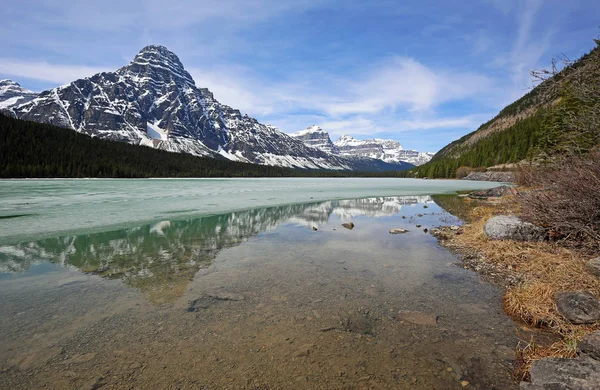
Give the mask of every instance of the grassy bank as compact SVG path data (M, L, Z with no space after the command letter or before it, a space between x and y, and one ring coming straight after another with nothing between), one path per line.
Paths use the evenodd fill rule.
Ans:
M578 345L584 335L600 328L600 324L592 325L574 325L567 321L557 310L554 301L554 293L562 291L585 290L600 297L600 279L585 271L585 262L590 259L590 252L566 247L557 242L521 242L509 240L491 240L484 234L484 226L487 220L495 215L520 214L520 203L512 196L489 201L479 201L466 198L461 198L462 206L453 205L462 210L462 216L467 222L458 234L451 233L443 236L442 244L462 255L466 266L483 273L502 285L504 289L503 305L506 313L527 327L543 329L554 337L522 340L517 351L516 359L517 363L516 372L520 379L527 379L529 367L534 360L546 357L559 357L572 358L576 356Z

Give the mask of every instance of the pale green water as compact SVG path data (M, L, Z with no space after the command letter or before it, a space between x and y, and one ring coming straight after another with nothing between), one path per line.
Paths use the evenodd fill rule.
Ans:
M462 389L461 381L468 380L470 389L516 389L512 376L513 348L517 341L514 323L501 312L501 293L473 273L456 266L457 258L422 229L444 224L460 224L459 220L439 207L427 193L450 191L471 186L480 188L482 183L430 181L413 190L421 195L361 197L375 191L402 192L418 181L370 180L265 180L36 181L18 182L1 207L25 195L29 204L13 214L34 210L36 215L0 220L4 227L16 226L0 249L0 388L64 388L315 389ZM137 213L148 209L162 218L139 223ZM241 199L251 200L266 207L243 207ZM408 228L407 234L390 235L389 228ZM213 203L236 211L210 212ZM350 231L340 224L351 220L357 225ZM348 194L359 194L357 199L342 199ZM29 218L31 227L20 221ZM58 224L50 230L49 220ZM71 224L83 227L79 232Z
M495 183L449 180L330 178L266 178L262 179L145 179L38 180L0 180L0 244L10 243L69 233L98 232L106 229L130 227L158 220L217 214L253 208L300 203L323 200L360 198L374 196L426 195L454 192L460 190L491 188L499 184ZM19 216L14 218L1 218L8 216Z

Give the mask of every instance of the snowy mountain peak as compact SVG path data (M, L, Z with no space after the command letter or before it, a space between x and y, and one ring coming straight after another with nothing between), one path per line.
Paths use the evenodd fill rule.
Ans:
M191 86L196 84L191 76L185 69L178 56L163 46L151 45L143 48L128 65L118 70L116 73L123 76L128 76L136 78L144 78L165 83L173 81Z
M292 137L301 141L306 145L315 148L319 149L328 153L337 154L340 152L330 139L329 134L320 127L316 125L313 125L305 129L289 135Z
M375 139L359 140L347 134L343 134L334 144L338 148L340 155L351 156L359 156L379 159L389 163L398 162L407 162L416 165L421 165L429 161L434 153L425 153L412 150L404 150L400 142L393 140L380 139L376 138Z
M18 104L24 103L32 99L36 96L36 93L20 86L16 81L5 79L0 81L0 109L9 107L13 105Z
M177 55L164 46L156 45L149 45L140 50L132 62L142 62L151 60L158 61L169 61L177 63L183 67Z

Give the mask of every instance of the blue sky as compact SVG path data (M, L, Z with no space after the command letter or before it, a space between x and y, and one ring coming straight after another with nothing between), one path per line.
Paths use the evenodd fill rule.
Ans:
M530 88L529 70L549 64L551 59L562 54L575 58L590 50L598 33L600 10L597 1L531 0L430 0L410 1L373 0L369 1L306 0L181 0L118 0L91 1L71 0L0 0L2 23L0 27L0 78L9 78L32 90L42 90L102 71L114 70L128 63L144 45L163 44L178 55L199 86L211 89L218 100L289 133L317 124L328 130L334 140L345 132L361 139L372 137L397 139L406 147L424 151L436 151L451 141L475 129Z

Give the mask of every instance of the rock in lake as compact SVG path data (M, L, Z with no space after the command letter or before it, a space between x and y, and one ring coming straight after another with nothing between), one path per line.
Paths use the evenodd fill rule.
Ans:
M491 239L507 239L521 241L541 241L544 237L544 229L527 222L522 221L521 219L515 216L496 216L491 218L486 222L484 230L486 235Z
M433 314L424 313L415 311L402 310L398 312L397 319L401 321L409 322L416 325L433 326L437 326L437 315Z
M407 233L408 231L408 230L401 228L393 228L389 230L390 235L391 234L400 234Z
M585 336L579 345L580 351L595 359L600 361L600 331L596 331Z
M317 231L319 229L317 227L313 226L312 229L313 231Z
M575 359L555 358L547 358L534 361L530 371L531 379L531 383L522 382L520 387L524 390L541 390L545 389L550 390L591 390L600 388L600 362L585 355L583 355Z
M558 311L569 321L574 324L591 324L600 321L600 301L592 294L582 291L575 291L571 292L559 292L555 294L555 301Z
M594 275L600 277L600 256L599 258L595 258L590 260L587 262L585 267L586 269L589 273Z
M342 226L350 230L352 230L354 227L355 226L353 222L344 222L346 223L342 223Z

